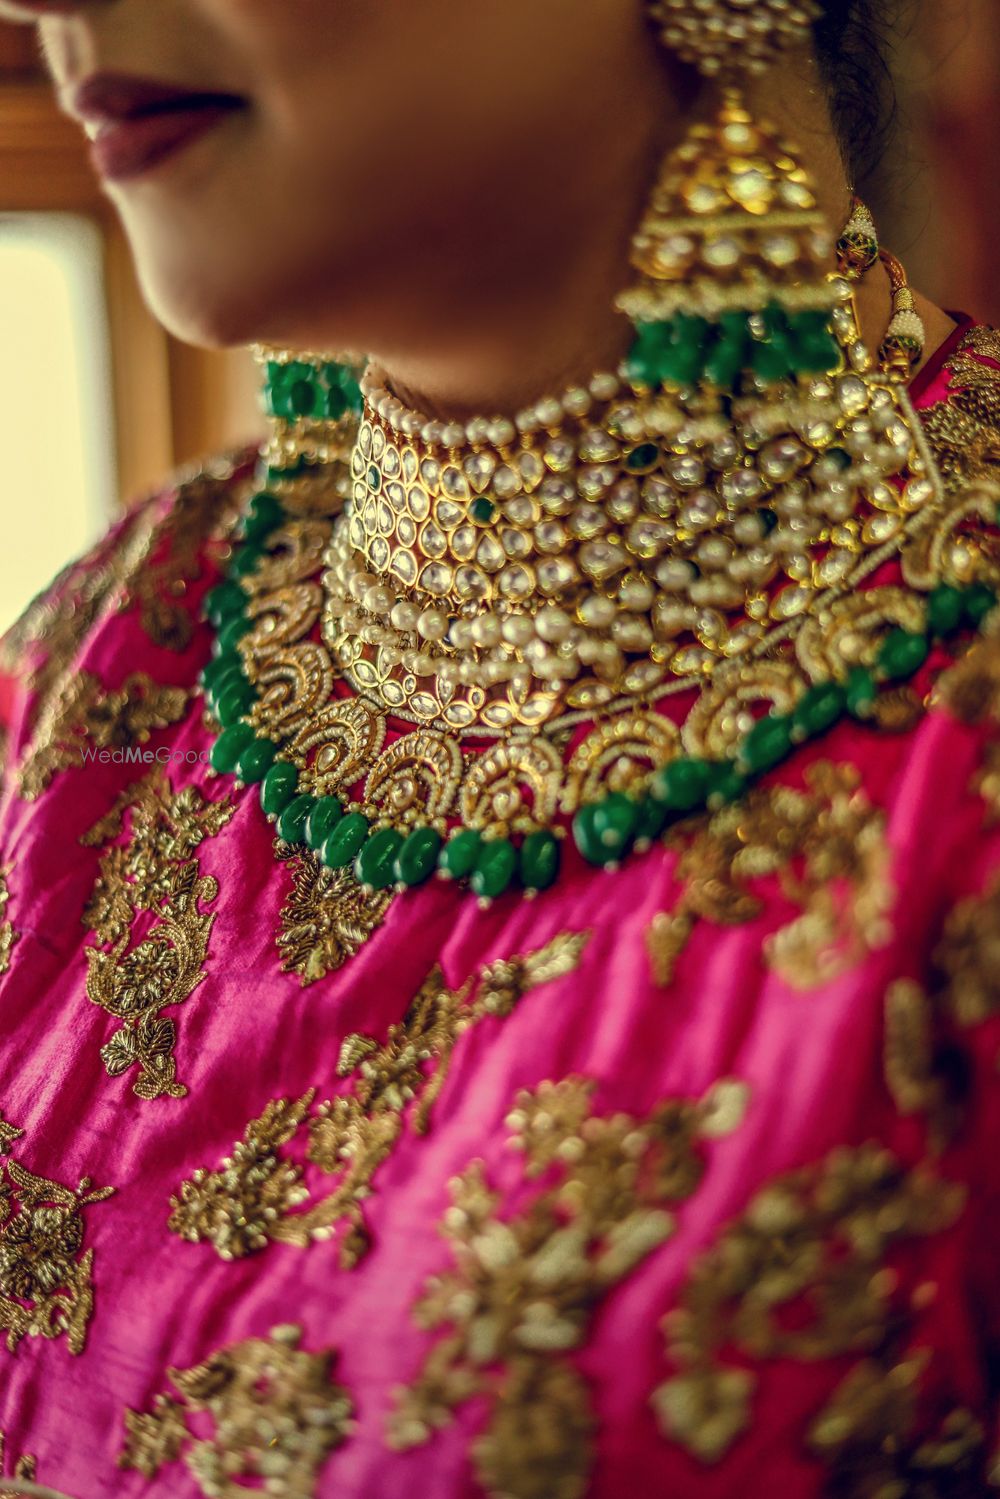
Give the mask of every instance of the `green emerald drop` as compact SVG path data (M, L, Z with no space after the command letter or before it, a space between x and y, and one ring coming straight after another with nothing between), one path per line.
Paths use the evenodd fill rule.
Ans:
M441 851L439 865L442 874L451 879L459 880L470 877L475 867L483 840L481 834L476 830L462 828L453 833Z
M361 848L355 860L354 873L359 883L373 890L383 890L392 885L396 880L395 868L397 856L404 842L404 835L394 828L388 828L372 834Z
M473 501L470 507L471 516L477 523L484 524L492 520L495 510L494 503L484 496L480 496Z
M305 828L306 840L310 847L317 851L323 848L334 829L341 819L344 811L341 801L335 795L314 799Z
M308 817L315 800L308 792L296 796L284 806L279 815L277 823L277 831L280 838L291 844L303 844L306 840L305 830Z
M802 739L811 739L823 734L843 716L847 706L845 691L837 682L820 683L808 689L796 706L792 716L795 734Z
M859 666L853 668L848 675L845 692L847 709L852 716L863 719L870 717L873 711L878 692L877 686L873 673L865 667Z
M262 809L266 816L277 817L294 796L298 780L298 772L295 766L287 762L276 761L267 772L261 784L260 797Z
M756 775L764 774L787 758L792 748L792 718L782 715L772 715L759 720L747 734L739 748L737 762L738 768L744 773Z
M232 616L242 612L247 604L247 596L237 582L231 580L226 580L213 587L205 596L202 607L203 615L217 630Z
M929 654L929 642L927 636L900 629L893 629L884 638L880 646L877 659L879 668L888 680L902 680L911 677L925 662Z
M224 730L216 740L210 752L210 762L214 770L220 773L233 773L236 769L238 761L243 752L255 737L253 727L244 723L239 723Z
M679 758L669 763L654 775L650 788L651 797L663 804L669 811L687 813L704 806L708 793L711 780L711 767L707 761L694 758Z
M997 594L985 584L975 583L964 589L964 611L966 619L972 627L977 628L997 604Z
M520 851L520 880L525 889L532 892L541 892L551 888L558 876L561 859L560 841L548 830L537 830L526 837Z
M946 636L956 631L962 622L964 607L963 590L943 584L933 590L927 599L927 620L929 628L935 635Z
M214 713L222 727L227 728L239 721L248 710L255 700L255 692L247 681L227 678L225 688L216 695Z
M277 751L277 745L270 740L254 737L240 752L236 766L237 777L246 784L255 784L263 780L274 761Z
M517 851L512 843L504 839L482 840L471 878L471 885L475 894L483 900L494 900L507 891L513 881L517 868Z
M435 871L442 848L442 837L433 827L422 827L414 830L408 835L397 853L394 872L396 880L409 887L419 886L426 882Z
M367 839L369 832L369 822L361 812L353 812L343 816L323 845L321 856L324 863L331 868L343 868L353 863Z

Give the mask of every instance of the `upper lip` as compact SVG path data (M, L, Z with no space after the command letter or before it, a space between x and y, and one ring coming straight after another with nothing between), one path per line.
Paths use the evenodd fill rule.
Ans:
M163 81L114 73L99 73L91 76L73 90L68 98L68 106L72 114L84 122L96 124L116 124L153 114L203 106L237 107L245 102L241 97L224 91L194 90Z

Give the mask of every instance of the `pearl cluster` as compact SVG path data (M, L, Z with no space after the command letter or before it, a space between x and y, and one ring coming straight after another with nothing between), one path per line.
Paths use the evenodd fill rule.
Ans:
M373 363L360 381L368 412L378 417L397 437L420 441L429 447L459 450L469 445L479 448L507 449L523 435L561 428L567 421L581 421L619 396L624 386L619 375L605 371L594 374L586 384L570 387L558 394L548 395L517 413L514 417L478 415L464 422L429 419L408 407L387 389L383 372Z
M812 25L822 14L817 0L652 0L650 11L666 46L709 77L724 73L763 73L783 50L806 42Z

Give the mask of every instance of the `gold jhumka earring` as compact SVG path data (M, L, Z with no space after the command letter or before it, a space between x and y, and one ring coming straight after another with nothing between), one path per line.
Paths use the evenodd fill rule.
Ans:
M558 879L567 832L589 864L611 866L660 835L673 819L738 798L754 780L846 716L877 721L882 687L905 681L923 665L934 637L979 621L996 600L974 572L943 582L939 553L921 541L943 498L934 462L904 388L919 332L900 299L893 358L879 362L861 341L851 292L852 254L878 248L873 226L856 211L838 250L795 149L747 107L744 80L808 37L815 6L786 0L656 0L651 13L666 45L700 69L719 92L711 119L697 122L664 164L633 243L633 280L619 300L636 331L626 363L512 414L441 423L404 406L381 372L305 355L271 355L265 367L275 433L229 576L206 604L219 637L204 689L220 733L211 757L215 769L261 785L262 804L285 844L305 844L368 894L418 886L435 873L464 882L485 902L513 888L536 894ZM915 547L912 588L932 591L930 602L903 588L858 591L881 564Z

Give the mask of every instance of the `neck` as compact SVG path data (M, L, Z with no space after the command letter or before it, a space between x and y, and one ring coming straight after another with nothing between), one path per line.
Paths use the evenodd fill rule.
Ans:
M579 165L557 193L543 193L519 206L513 230L506 237L483 235L479 249L409 268L410 291L423 309L440 309L432 324L399 322L403 337L388 338L372 350L398 397L432 417L462 419L476 412L511 414L545 394L588 380L598 370L616 368L634 335L626 319L614 309L614 300L629 279L629 245L662 156L682 139L687 120L663 121L664 77L655 67L638 85L629 115L630 128L611 130L603 158ZM849 215L850 187L831 129L822 84L812 64L797 57L776 88L773 76L750 87L750 107L782 128L797 143L831 228L838 232ZM857 305L863 336L876 347L889 321L891 302L888 279L877 267L857 287ZM693 113L711 107L708 97L689 100Z

